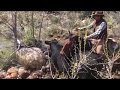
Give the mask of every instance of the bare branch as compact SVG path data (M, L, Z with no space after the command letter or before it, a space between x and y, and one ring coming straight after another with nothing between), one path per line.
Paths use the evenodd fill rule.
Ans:
M39 36L39 41L41 38L41 30L43 26L42 26L44 18L44 11L42 14L42 19L40 25Z

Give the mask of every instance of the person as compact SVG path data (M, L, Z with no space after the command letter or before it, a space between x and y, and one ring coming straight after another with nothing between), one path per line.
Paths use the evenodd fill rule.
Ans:
M91 17L95 20L89 25L81 28L76 28L76 31L80 30L84 30L88 29L93 28L93 33L85 37L85 39L87 39L91 40L91 43L96 46L96 48L95 52L98 54L103 54L103 45L105 45L105 43L107 36L107 23L105 19L103 19L104 16L103 11L94 11L91 16L93 16Z

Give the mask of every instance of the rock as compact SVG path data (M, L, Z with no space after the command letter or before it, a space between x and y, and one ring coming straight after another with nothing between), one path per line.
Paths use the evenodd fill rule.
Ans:
M25 69L24 67L20 67L18 71L19 77L19 78L24 79L26 79L30 74L30 72L26 70Z
M0 70L0 79L4 79L6 74L6 72L2 70L1 72Z
M44 73L50 72L50 65L49 64L45 66L42 66L41 71L42 69L43 73Z
M40 79L41 78L43 73L42 70L39 70L32 72L28 77L27 79Z
M18 60L19 63L24 67L26 68L24 69L41 69L41 67L45 65L47 60L45 57L45 56L42 51L41 49L34 47L30 48L22 48L18 51L16 52L16 56Z
M6 74L5 79L16 79L18 76L18 68L14 67L12 67L8 69Z

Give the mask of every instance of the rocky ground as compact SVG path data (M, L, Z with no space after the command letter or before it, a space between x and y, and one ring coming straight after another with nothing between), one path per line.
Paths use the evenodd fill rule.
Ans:
M11 67L7 69L9 70L0 70L0 79L52 79L51 75L50 74L50 70L49 66L45 66L47 67L43 66L41 70L36 70L30 71L32 70L27 70L23 67L11 66Z

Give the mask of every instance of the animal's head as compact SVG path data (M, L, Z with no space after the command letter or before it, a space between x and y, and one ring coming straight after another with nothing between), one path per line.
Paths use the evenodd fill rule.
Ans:
M45 41L45 44L50 45L51 48L53 48L53 47L57 49L61 49L62 47L61 43L60 45L59 42L55 39L51 40L52 41L49 40Z
M48 40L47 41L46 39L45 44L49 45L53 44L57 44L59 42L55 39L51 40L52 41Z

